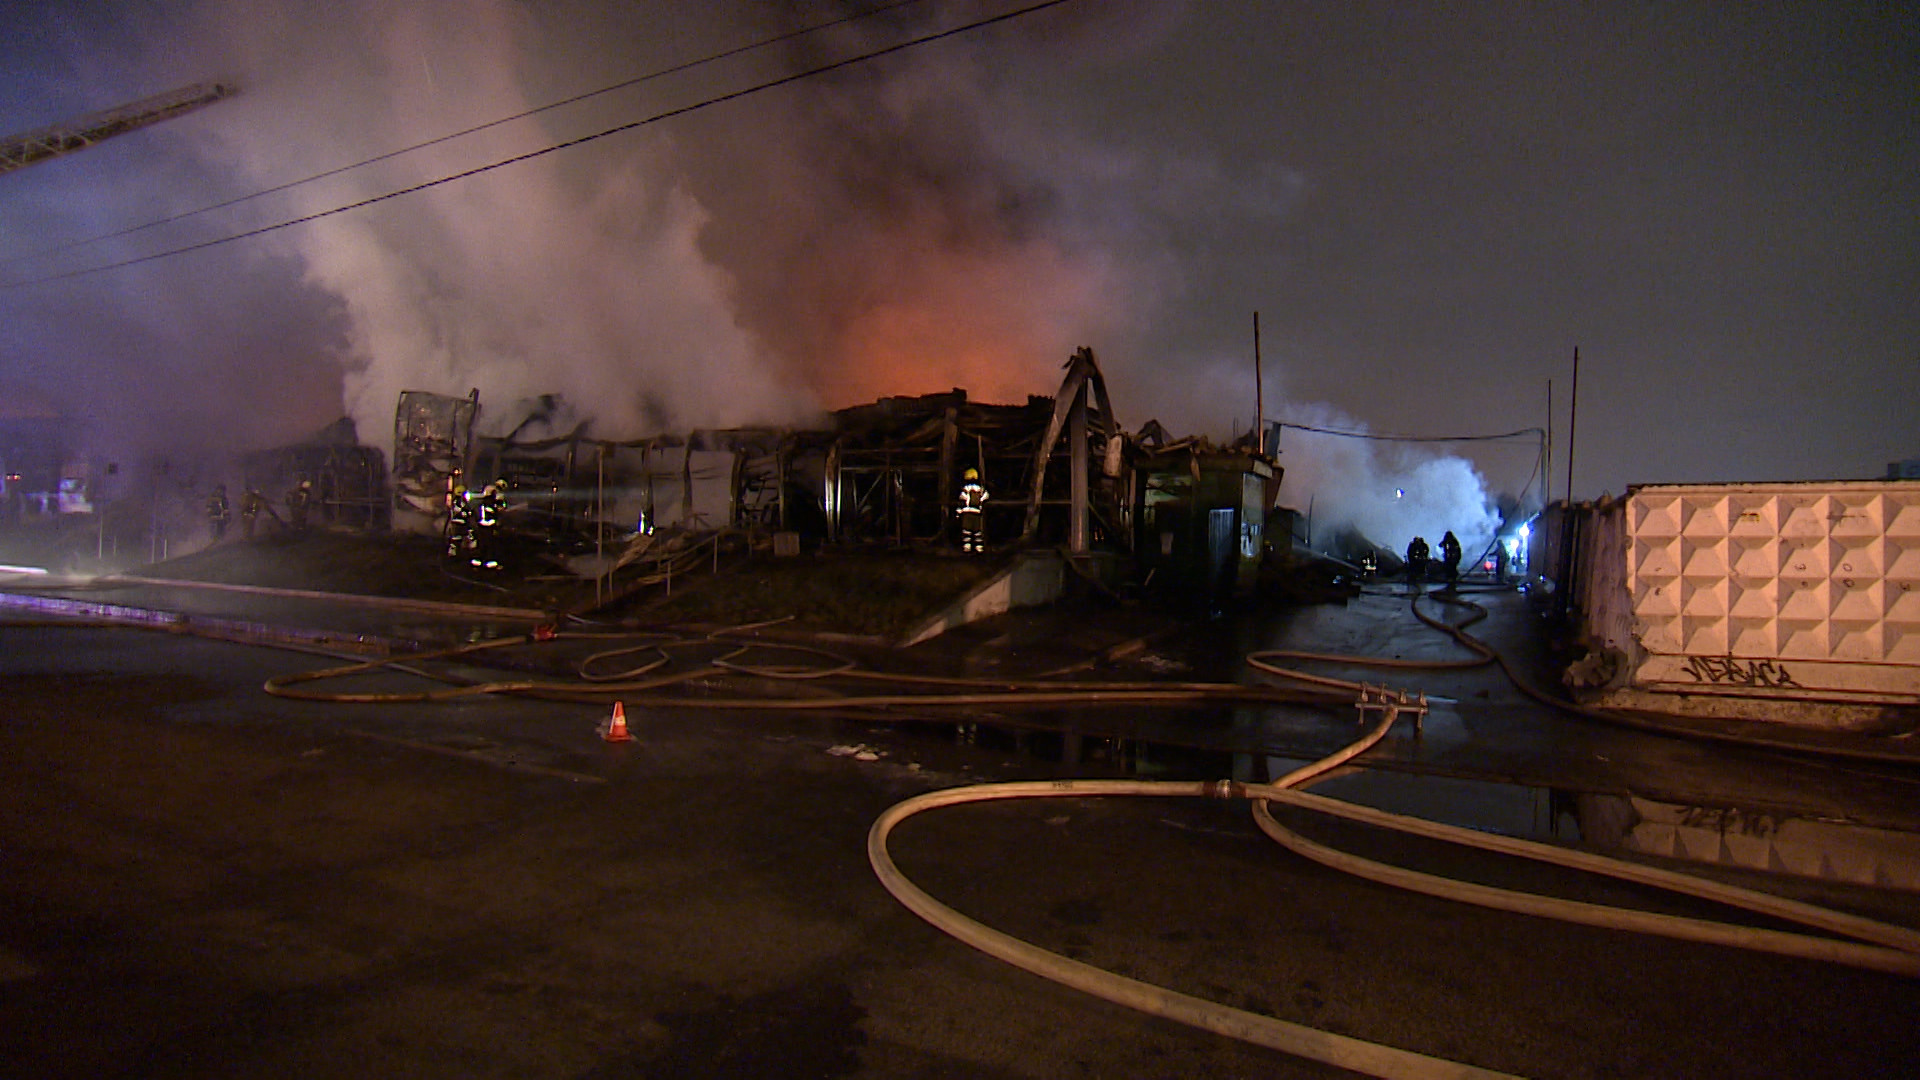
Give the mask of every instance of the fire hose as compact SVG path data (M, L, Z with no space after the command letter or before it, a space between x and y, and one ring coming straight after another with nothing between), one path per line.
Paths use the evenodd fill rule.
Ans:
M582 663L579 681L527 679L465 682L417 664L546 639L526 635L276 677L263 688L277 696L325 701L394 703L442 700L500 692L559 700L597 700L730 673L793 680L837 677L944 687L946 692L741 698L667 696L635 703L734 709L839 709L917 705L1257 702L1352 703L1380 718L1368 734L1334 754L1269 784L1103 780L989 784L927 793L886 810L870 829L867 853L883 885L910 910L951 935L1009 963L1115 1002L1284 1052L1378 1076L1458 1077L1502 1074L1298 1025L1141 983L1040 949L968 919L908 882L886 851L887 836L905 818L936 807L1002 799L1113 796L1245 797L1252 801L1256 826L1295 853L1375 881L1462 902L1605 927L1822 960L1912 977L1920 975L1920 932L1687 875L1360 807L1300 790L1376 744L1402 714L1422 715L1424 699L1281 666L1277 661L1321 661L1406 668L1459 668L1498 663L1512 674L1504 659L1462 629L1486 615L1483 608L1459 627L1423 615L1415 598L1414 614L1475 653L1472 658L1447 661L1403 661L1287 651L1264 651L1246 657L1251 667L1311 689L1203 683L1095 683L952 678L859 671L845 657L802 646L776 647L823 658L824 664L756 663L746 659L754 645L726 640L726 631L695 638L671 637L601 653ZM1523 894L1387 866L1307 840L1277 822L1268 805L1276 802L1381 827L1655 886L1854 938L1847 941ZM400 693L341 693L302 688L298 684L373 671L382 667L455 684L444 690ZM656 676L671 649L730 645L729 651L692 670ZM592 673L595 662L651 649L655 657L625 672Z
M1424 713L1425 699L1277 666L1277 658L1405 667L1470 667L1497 661L1496 653L1457 627L1419 614L1415 615L1444 630L1477 655L1472 660L1398 661L1280 651L1251 654L1247 661L1260 670L1298 682L1352 690L1361 712L1379 711L1380 719L1364 736L1340 750L1266 785L1231 782L1063 781L986 784L926 793L890 807L869 829L868 857L882 885L911 912L972 947L1042 977L1137 1010L1326 1064L1386 1078L1494 1077L1504 1074L1337 1034L1234 1008L1135 980L1048 951L986 926L941 903L905 877L888 853L887 838L902 821L926 810L965 803L1011 799L1119 796L1248 797L1257 827L1296 854L1366 879L1450 900L1577 923L1837 963L1920 978L1920 932L1709 880L1580 852L1374 810L1299 790L1377 744L1402 713ZM1387 829L1606 875L1714 901L1857 939L1852 941L1689 918L1522 893L1390 866L1308 840L1277 822L1268 805L1274 801Z

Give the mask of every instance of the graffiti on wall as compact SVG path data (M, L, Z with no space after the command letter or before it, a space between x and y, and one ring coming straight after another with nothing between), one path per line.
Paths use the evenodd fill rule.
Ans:
M1721 685L1760 688L1799 688L1786 666L1769 659L1742 660L1732 657L1688 656L1684 671L1697 682Z

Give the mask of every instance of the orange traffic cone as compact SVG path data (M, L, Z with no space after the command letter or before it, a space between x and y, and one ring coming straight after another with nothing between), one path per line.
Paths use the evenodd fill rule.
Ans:
M613 706L611 717L602 737L608 742L620 742L631 741L632 737L628 729L622 702L616 701Z

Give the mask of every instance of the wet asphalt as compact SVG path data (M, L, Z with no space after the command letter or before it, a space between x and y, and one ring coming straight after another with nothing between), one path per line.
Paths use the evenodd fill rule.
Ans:
M864 833L885 806L924 790L991 779L1101 775L1214 775L1334 749L1356 730L1351 715L1299 707L888 714L636 708L632 743L602 742L603 705L493 697L397 706L284 701L261 692L266 678L330 662L287 649L152 630L59 626L53 612L12 605L0 623L0 1072L40 1076L1185 1076L1327 1076L1330 1069L1138 1016L1006 967L938 933L893 902L866 867ZM925 888L972 916L1065 954L1228 1004L1444 1057L1532 1076L1844 1076L1909 1074L1920 1061L1911 980L1502 915L1351 880L1274 848L1235 804L1172 800L1076 800L960 808L913 819L897 833L896 858ZM1397 729L1377 758L1388 772L1775 802L1890 820L1911 812L1914 778L1894 769L1837 769L1549 716L1484 672L1422 674L1436 708L1419 730ZM1179 624L1121 609L1033 613L966 628L905 659L847 641L812 645L929 671L1031 675L1091 660L1103 676L1244 680L1244 652L1284 645L1444 658L1456 648L1405 616L1406 598L1387 590L1341 606ZM344 607L99 595L128 609L185 612L203 629L271 628L290 645L344 647L349 639L484 636L511 626ZM1324 835L1405 861L1589 898L1721 916L1711 907L1342 828ZM1487 596L1489 638L1521 650L1537 639L1522 597ZM415 689L412 677L386 672L356 679L357 689ZM1911 908L1903 897L1856 898L1883 915ZM551 661L489 657L516 673Z

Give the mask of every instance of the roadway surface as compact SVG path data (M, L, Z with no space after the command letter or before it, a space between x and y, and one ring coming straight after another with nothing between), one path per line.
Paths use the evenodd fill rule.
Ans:
M602 707L492 697L416 706L318 704L267 697L264 679L330 662L279 649L128 629L53 626L15 607L0 624L0 1073L28 1076L819 1076L823 1077L1330 1076L1333 1070L1132 1014L999 964L936 932L892 901L866 867L864 833L883 808L916 792L979 780L1095 774L1113 763L1040 761L991 738L957 743L950 725L884 723L818 714L663 709L632 712L634 743L601 742ZM1079 800L960 808L912 819L895 835L895 857L925 888L971 915L1067 955L1241 1008L1481 1066L1540 1077L1912 1075L1920 1065L1920 982L1885 975L1503 915L1355 881L1282 852L1254 829L1242 804ZM1397 730L1382 757L1397 768L1512 775L1561 767L1588 786L1702 788L1890 817L1914 781L1896 770L1833 770L1543 718L1479 675L1423 680L1445 703L1418 736ZM1406 652L1451 648L1400 623L1405 600L1384 596L1276 619L1226 620L1130 651L1129 667L1189 679L1237 669L1240 652L1285 643ZM1134 711L1115 723L1156 725L1223 753L1337 746L1354 728L1350 716L1277 709L1208 714ZM1321 834L1433 868L1594 899L1725 918L1711 906L1341 828ZM959 670L1043 669L1113 634L1065 635L1044 616L967 629L918 662ZM1830 897L1882 916L1914 916L1911 897L1835 890ZM355 688L414 688L415 679L382 673ZM1048 719L1089 730L1102 713Z

